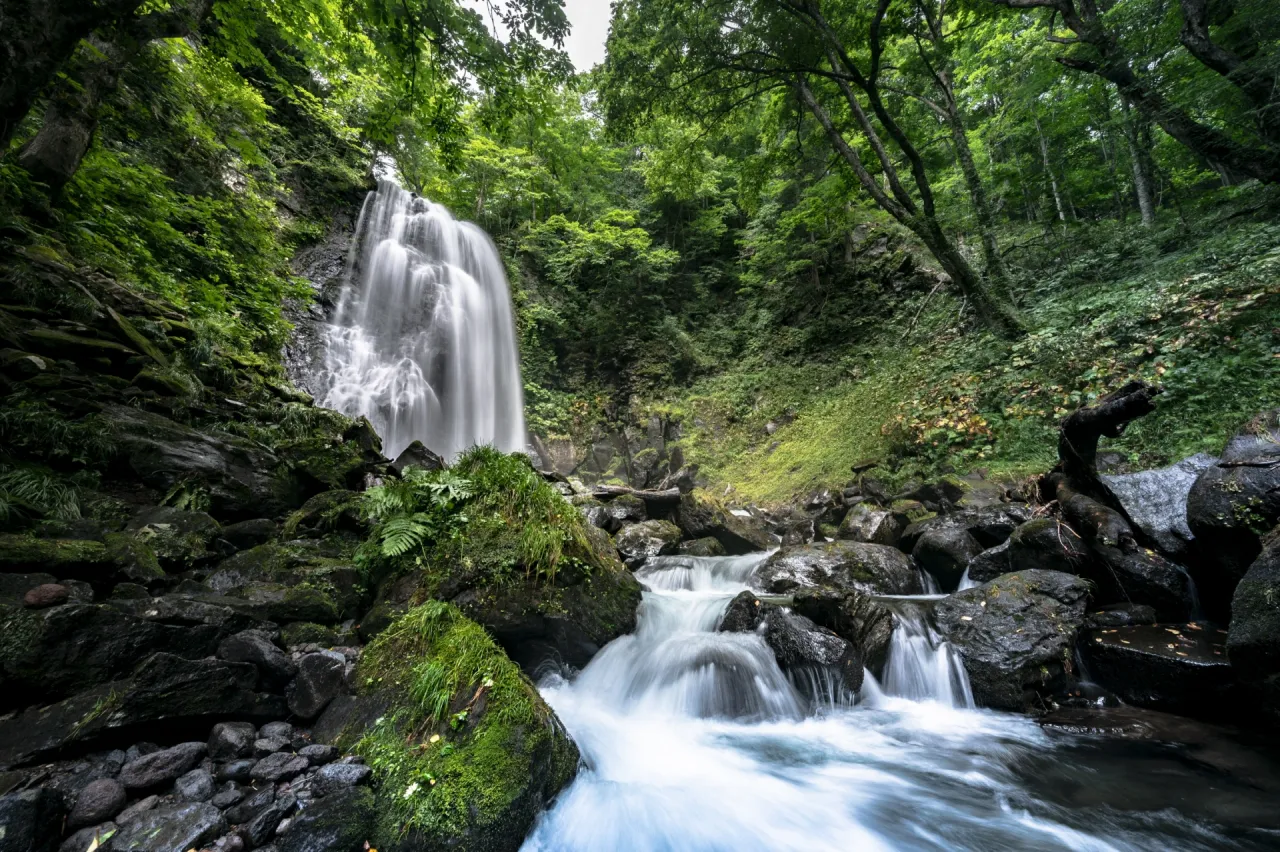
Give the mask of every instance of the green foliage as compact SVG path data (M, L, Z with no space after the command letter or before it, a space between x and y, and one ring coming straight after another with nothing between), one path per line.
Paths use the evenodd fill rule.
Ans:
M60 476L45 468L33 466L13 466L0 464L0 525L28 518L48 518L62 520L73 520L81 517L81 488L76 482Z

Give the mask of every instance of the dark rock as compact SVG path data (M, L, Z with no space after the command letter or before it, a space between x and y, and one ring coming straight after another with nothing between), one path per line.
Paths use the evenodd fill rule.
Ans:
M724 632L755 632L773 606L762 602L749 590L740 593L734 597L722 616L717 630Z
M640 566L651 557L675 553L682 537L681 530L669 521L655 520L628 525L620 529L615 540L616 546L627 566L634 570Z
M143 511L133 518L127 526L129 532L152 549L163 567L171 571L183 571L212 557L211 544L221 533L221 526L209 514L185 511L170 507L155 507Z
M1168 556L1177 561L1186 561L1191 554L1192 533L1187 522L1187 500L1194 482L1206 469L1218 461L1208 454L1198 454L1166 468L1112 476L1104 476L1103 481L1112 491L1131 520Z
M1091 678L1130 704L1191 716L1224 715L1234 677L1226 652L1227 633L1204 625L1161 625L1114 628L1092 632L1079 643L1082 658Z
M187 742L125 764L120 773L119 779L125 788L132 790L148 789L173 781L193 768L207 752L207 744L200 742Z
M1210 618L1226 622L1236 586L1262 551L1261 537L1280 521L1280 408L1258 416L1229 441L1218 462L1204 470L1193 485L1187 499L1187 523L1196 541L1196 555L1189 565L1206 613Z
M126 462L145 485L164 493L185 482L198 483L206 489L211 501L213 515L234 520L274 516L296 504L292 482L276 475L280 460L250 441L221 434L216 436L179 424L165 417L128 406L109 405L103 411L117 428L118 439Z
M70 591L67 586L59 584L44 584L27 591L23 598L23 605L30 609L42 609L59 605L67 602L70 596Z
M276 789L274 784L267 784L249 793L240 803L229 809L226 816L229 822L233 824L242 824L248 822L273 804L276 798Z
M161 806L145 813L121 828L120 833L112 839L111 848L136 852L186 852L193 849L200 849L226 831L226 823L218 809L207 803L187 803Z
M263 725L259 731L259 736L265 738L277 738L287 741L291 741L295 735L296 731L293 725L287 722L279 721L273 721Z
M911 552L917 564L932 576L942 590L949 591L956 589L970 561L982 552L982 547L964 526L948 522L949 515L924 522Z
M21 606L27 592L39 586L47 584L55 584L58 579L51 574L37 573L26 574L22 573L0 573L0 606Z
M1264 541L1264 547L1235 590L1232 605L1232 616L1228 632L1227 649L1231 665L1241 679L1251 683L1267 681L1280 674L1280 531L1273 531Z
M893 512L877 508L872 504L863 502L852 507L841 522L837 535L837 539L857 542L883 545L892 547L897 545L906 526L903 517Z
M58 852L85 852L90 849L95 841L99 844L98 849L109 849L107 842L110 837L118 833L119 828L116 823L108 821L99 825L83 828L70 835L58 848Z
M196 768L178 778L175 783L175 792L179 800L190 802L201 802L208 801L214 796L214 780L210 772L202 768Z
M226 782L247 782L251 780L251 773L258 760L251 758L232 760L221 766L216 773L216 780Z
M287 831L277 841L279 852L346 852L360 849L373 832L376 819L374 796L368 789L352 787L332 793L317 801L292 820Z
M288 749L290 746L290 741L281 737L260 737L253 743L253 751L255 755L260 758Z
M916 594L922 592L919 575L907 556L896 549L880 545L839 541L830 543L780 549L769 557L757 570L753 582L770 593L783 594L802 588L822 588L858 590L868 594Z
M727 555L725 548L717 539L710 537L683 542L678 546L677 551L680 555L699 557L714 557Z
M891 610L875 598L857 591L839 591L823 589L802 589L795 594L792 607L797 614L807 617L818 625L833 631L858 649L864 666L879 678L883 672L894 627L894 618Z
M0 852L54 852L58 847L58 842L62 834L62 824L66 811L62 797L43 787L0 797Z
M66 588L68 593L68 598L67 602L81 604L92 604L95 598L95 594L92 586L88 583L77 580L63 580L57 584Z
M782 546L794 546L808 544L814 541L818 533L818 528L813 518L804 517L792 519L779 524L775 529L775 533L780 537Z
M107 778L95 781L85 786L80 792L67 820L67 827L74 829L95 825L109 820L121 812L127 803L127 794L125 788L118 780Z
M673 515L673 520L689 540L710 537L717 539L729 555L741 555L766 550L774 546L774 541L762 523L754 518L744 518L719 508L708 502L687 493L682 495Z
M298 751L299 755L306 758L312 766L322 766L331 763L336 760L339 754L337 748L330 745L321 744L317 743L305 746Z
M160 797L153 794L135 802L120 813L116 818L115 822L121 826L129 825L157 807L160 802Z
M112 567L106 547L101 542L72 539L43 539L28 535L0 534L0 572L19 573L52 572L58 576L99 580L112 574Z
M339 745L353 743L379 718L383 717L388 709L388 702L384 697L375 695L357 696L341 695L333 700L313 726L312 734L317 743Z
M329 796L349 788L368 784L372 778L372 770L367 765L352 763L332 763L321 768L316 774L313 784L317 795L324 796Z
M279 530L278 525L272 520L264 518L243 521L223 527L221 534L221 539L229 543L237 550L247 550L273 541Z
M116 578L145 586L145 585L164 578L165 574L155 549L145 537L131 533L108 533L103 539L107 551L107 555L114 567Z
M649 519L646 505L643 500L633 495L623 495L616 497L604 504L604 510L609 520L609 524L603 528L612 533L616 532L625 525L641 523Z
M1030 570L1003 576L973 589L958 592L939 602L934 612L940 630L961 655L973 689L975 700L981 706L1018 711L1035 710L1041 698L1064 689L1072 663L1072 648L1081 625L1089 593L1089 584L1079 577L1054 571Z
M208 755L215 760L229 760L248 756L252 753L256 730L254 724L243 722L230 722L214 725L208 743Z
M256 848L274 837L278 825L294 811L297 805L297 799L291 795L283 795L239 828L239 835L249 849Z
M996 547L987 549L970 560L966 567L967 577L971 583L980 584L987 582L1005 574L1012 572L1009 559L1009 552L1010 542L1006 542Z
M1039 518L1030 521L1018 527L1010 537L1006 554L1010 573L1032 570L1043 570L1087 576L1094 573L1094 558L1081 536L1068 525L1054 518Z
M1152 605L1161 620L1184 621L1193 614L1195 595L1191 578L1186 571L1154 551L1132 546L1128 550L1107 546L1095 541L1093 550L1100 555L1106 570L1093 577L1097 586L1096 599Z
M829 630L819 627L808 618L774 607L764 617L764 639L773 651L780 667L792 677L793 683L812 699L835 699L840 695L823 695L822 674L829 674L839 687L852 693L861 688L864 669L861 657L855 647Z
M1087 615L1083 626L1087 629L1102 629L1154 624L1157 620L1157 614L1153 607L1143 604L1123 604L1108 606L1096 612L1092 612Z
M397 474L402 474L408 468L413 467L428 471L435 471L444 469L446 465L443 458L424 446L422 442L415 440L390 464Z
M319 538L336 533L348 532L363 537L371 530L371 524L360 510L361 500L360 495L350 490L340 489L323 492L307 500L300 509L289 517L284 526L282 533L286 539Z
M269 755L258 761L254 766L251 772L251 778L261 781L277 782L291 779L304 772L310 767L307 758L285 752L278 752Z
M295 622L286 626L281 632L281 642L286 647L292 647L300 645L318 645L324 647L330 647L339 643L339 637L337 631L329 627L317 624L305 622Z
M236 782L232 781L227 781L222 787L218 788L210 801L214 806L224 810L229 808L240 802L244 797L244 792Z
M276 646L267 633L259 630L241 632L225 639L218 645L217 656L230 662L251 663L258 668L264 688L274 691L282 690L297 674L298 668L288 656Z
M331 700L346 689L346 662L344 656L335 652L325 651L306 655L299 661L297 677L289 687L287 696L290 710L300 718L308 720L318 717Z

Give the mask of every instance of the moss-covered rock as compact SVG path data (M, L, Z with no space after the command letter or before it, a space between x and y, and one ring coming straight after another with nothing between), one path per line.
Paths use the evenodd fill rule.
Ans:
M31 535L12 534L0 536L0 571L19 573L33 571L44 571L61 577L90 578L107 574L110 570L110 559L105 545L97 541L73 539L54 539L38 538Z
M367 602L363 575L351 560L326 556L319 546L312 542L277 543L273 542L238 553L222 562L205 582L215 593L248 600L256 605L263 617L284 622L307 621L331 624L346 618L356 617Z
M285 539L304 537L320 537L333 532L351 532L364 536L369 532L370 526L360 509L360 495L352 491L339 489L325 492L311 498L296 512L289 516L284 525L283 534Z
M867 594L917 594L923 591L920 574L907 556L897 549L881 545L843 541L780 548L757 569L754 581L757 586L772 593L783 594L804 588L824 588L839 591L852 590Z
M375 846L406 852L449 848L465 852L513 852L518 849L541 809L576 776L579 752L555 715L528 680L481 627L449 605L431 601L402 617L366 650L357 673L363 694L380 696L388 709L355 746L374 771L379 819Z
M310 622L296 622L285 626L281 632L281 641L286 647L298 645L312 644L329 647L338 644L338 633L330 627Z
M115 567L118 577L127 581L144 585L165 575L154 548L143 537L122 533L108 533L104 538L108 556Z
M206 561L214 556L211 547L222 528L214 518L202 512L185 511L171 507L156 507L138 514L128 525L127 531L152 549L161 564L171 570L182 571Z

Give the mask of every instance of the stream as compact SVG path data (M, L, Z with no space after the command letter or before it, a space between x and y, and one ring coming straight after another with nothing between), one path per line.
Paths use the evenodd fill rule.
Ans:
M762 555L714 558L665 557L652 560L636 574L646 587L636 633L613 641L573 678L554 672L539 687L580 746L585 764L577 779L544 815L524 845L525 852L677 852L747 852L753 850L1273 850L1280 847L1274 764L1259 761L1246 749L1215 734L1200 734L1200 748L1059 732L1028 717L975 709L960 660L928 623L929 596L893 599L897 622L882 685L868 674L859 697L822 689L823 700L812 701L778 668L771 650L759 635L714 632L732 596L748 588Z

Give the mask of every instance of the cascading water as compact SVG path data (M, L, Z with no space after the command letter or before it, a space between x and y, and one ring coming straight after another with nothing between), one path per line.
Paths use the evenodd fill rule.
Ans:
M523 852L774 852L786 850L1078 850L1265 849L1273 837L1230 838L1169 810L1131 813L1109 807L1077 808L1061 801L1062 765L1100 759L1102 752L1083 751L1069 739L1052 737L1027 717L977 710L955 655L930 626L926 606L935 596L885 599L898 614L883 689L868 675L859 705L819 707L816 713L778 667L770 649L758 635L714 632L729 602L749 585L763 554L745 557L653 559L636 574L646 586L637 631L610 644L572 681L553 674L540 687L579 745L585 763L577 780L541 818ZM1123 791L1156 790L1143 765ZM1154 773L1161 791L1168 777Z
M414 195L388 181L381 181L376 192L370 193L361 212L342 294L327 337L321 385L326 389L321 404L352 416L367 416L383 440L384 452L393 459L416 439L448 459L475 445L491 445L508 453L525 449L523 396L509 288L500 256L489 237L478 226L455 220L445 208Z

